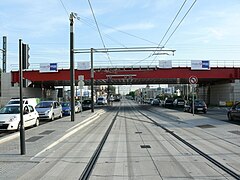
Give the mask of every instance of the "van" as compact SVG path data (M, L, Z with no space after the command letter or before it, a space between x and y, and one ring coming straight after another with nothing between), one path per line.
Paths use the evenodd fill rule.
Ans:
M23 98L23 104L28 104L34 107L40 102L40 98ZM20 104L20 98L13 98L6 104Z

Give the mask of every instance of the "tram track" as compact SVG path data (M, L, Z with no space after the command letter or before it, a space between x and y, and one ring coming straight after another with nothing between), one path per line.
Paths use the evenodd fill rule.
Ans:
M104 134L99 144L93 154L83 171L79 179L80 180L85 180L89 179L89 178L91 175L92 170L93 170L95 165L97 162L99 156L103 147L114 124L120 110L120 106L116 113L111 122L111 123Z
M173 131L160 124L160 123L155 120L151 118L147 115L138 109L135 109L145 117L150 120L154 124L162 129L168 133L173 137L184 144L188 147L190 148L209 161L221 169L225 172L230 175L236 179L240 180L240 175L235 172L224 165L207 154L200 149L195 146L184 139L178 135ZM150 112L153 113L155 112Z
M175 142L179 142L178 145L184 148L184 144L187 148L186 151L192 150L192 152L195 152L205 159L209 162L210 162L222 170L222 171L236 179L240 179L240 178L239 174L238 174L220 162L213 158L197 147L190 143L185 139L183 138L173 131L171 129L167 128L155 120L147 115L141 110L137 109L136 107L132 107L132 112L133 116L136 116L134 118L130 117L130 119L133 119L133 121L137 133L141 131L136 124L136 122L140 122L142 127L147 130L147 133L151 135L153 137L154 141L158 143L163 151L168 154L170 158L172 158L171 162L175 162L176 166L181 172L185 174L185 177L192 178L191 176L178 161L174 156L172 156L168 149L160 142L158 138L152 131L149 127L146 126L146 123L150 123L158 127L159 127L172 137L178 141ZM96 164L99 157L102 149L113 126L118 116L125 119L125 124L127 127L127 123L126 119L127 115L124 110L124 107L123 110L123 116L119 115L121 105L113 118L102 139L86 166L79 179L81 180L85 180L90 178L95 165ZM132 172L131 165L131 157L128 156L128 173L131 178L134 174L134 172ZM146 151L148 152L150 158L152 157L152 161L155 166L156 170L158 171L158 167L155 163L153 158L150 152L146 147ZM143 145L147 145L146 144L140 132L139 135ZM162 173L158 172L159 176L159 178L164 179L161 175L161 174ZM130 151L128 147L128 145L126 145L127 150L128 154ZM147 120L140 118L140 116L144 116ZM172 123L174 122L174 118L171 118L173 122ZM126 133L129 130L125 129ZM128 138L127 134L125 138ZM170 139L166 139L167 142ZM149 120L149 122L146 121ZM174 144L171 145L174 146Z

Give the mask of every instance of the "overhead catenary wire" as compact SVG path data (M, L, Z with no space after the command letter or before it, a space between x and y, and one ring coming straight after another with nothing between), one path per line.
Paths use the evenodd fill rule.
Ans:
M99 34L101 41L103 45L104 49L106 49L106 46L103 39L101 32L96 19L92 6L90 0L88 0L88 3L90 7L94 20ZM112 66L112 63L110 57L108 53L106 53L109 61Z
M167 46L166 45L176 31L179 27L180 25L186 17L197 1L198 0L195 0L190 7L181 20L176 27L167 40L164 44L163 46Z
M185 0L177 13L171 23L163 37L158 45L159 48L160 46L162 43L162 42L168 33L172 26L175 21L182 10L184 6L187 1L188 0Z
M169 26L167 30L163 36L161 40L158 44L157 48L159 48L161 45L162 41L163 41L170 30L175 21L182 10L187 1L188 0L185 0L178 11L174 18ZM153 56L154 53L155 55L155 51L149 55L145 58L139 61L140 62L141 62ZM150 64L154 63L152 62L155 61L156 57L155 57ZM164 48L164 46L161 47Z
M197 0L194 0L194 1L187 11L178 24L168 38L164 44L163 47L165 47L168 42L179 27L188 14L195 4ZM183 4L180 9L181 10L184 5L186 1L187 0L185 0ZM155 57L150 64L150 66L153 62L154 61L156 60L156 57ZM178 15L180 11L176 14ZM162 40L161 42L158 44L161 44Z
M105 33L102 33L105 37L118 44L123 47L128 48L126 46L112 37ZM85 20L84 20L81 18L78 20L84 23L90 27L91 28L95 30L96 30L96 27L94 26L90 23Z
M110 29L114 30L123 34L125 34L132 37L139 39L152 44L157 45L158 43L151 41L142 37L140 37L136 35L126 32L117 28L111 27L113 26L106 25L102 23L97 22L99 23L97 24L99 24ZM92 20L86 17L82 16L81 15L81 20L85 21L83 22L88 22L86 20L90 20ZM87 19L85 20L83 19Z
M67 9L62 0L59 0L61 3L64 9L67 14L68 18L70 17L70 16Z

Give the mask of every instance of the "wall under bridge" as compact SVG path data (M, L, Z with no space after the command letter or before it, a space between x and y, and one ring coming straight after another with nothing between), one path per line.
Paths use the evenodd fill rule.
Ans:
M226 106L230 106L234 103L240 101L240 80L234 80L234 82L233 83L229 83L219 84L208 86L203 86L198 88L198 96L200 99L204 99L207 103L207 104L214 105Z
M15 83L13 87L11 81L11 73L2 73L1 76L1 90L0 105L1 107L5 105L11 98L15 98L20 97L20 90L18 84L19 83ZM23 88L23 96L26 97L44 98L44 97L50 99L56 99L57 97L57 91L55 90L48 90L48 93L42 91L44 90L40 88L26 87L28 88Z

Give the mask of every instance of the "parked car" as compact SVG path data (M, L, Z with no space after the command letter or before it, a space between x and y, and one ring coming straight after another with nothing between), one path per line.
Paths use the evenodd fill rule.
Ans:
M82 111L82 105L80 101L75 101L75 112L77 112L77 113Z
M60 103L56 101L41 101L40 103L36 105L36 109L39 115L40 120L41 119L45 119L54 120L56 118L61 118L62 116L62 107Z
M2 108L0 110L0 130L19 130L20 128L20 104L10 104L6 105ZM24 104L23 107L23 113L24 127L34 126L38 126L39 124L39 117L38 113L34 107L33 106Z
M196 113L200 112L207 113L207 107L206 103L202 100L200 100L196 99L195 101L194 99L194 112ZM184 107L184 112L193 112L193 106L192 101L189 101Z
M229 120L233 120L240 119L240 102L239 102L235 104L228 110L227 115Z
M185 100L181 98L178 98L173 101L173 106L176 107L184 107L185 103Z
M83 100L82 104L82 108L83 110L87 110L91 109L91 107L92 101L90 99L87 99Z
M62 109L62 114L66 116L69 115L71 115L71 107L70 102L63 102L61 103Z
M159 99L154 99L151 101L151 105L155 106L159 106L160 104L160 103Z
M38 98L23 98L23 104L29 104L33 106L34 108L40 101L40 99ZM20 98L13 98L6 104L20 104Z
M105 97L98 97L97 102L98 105L106 105L107 103L107 101Z

